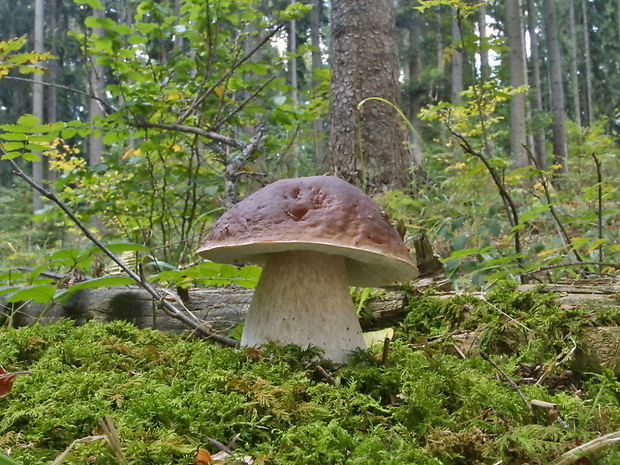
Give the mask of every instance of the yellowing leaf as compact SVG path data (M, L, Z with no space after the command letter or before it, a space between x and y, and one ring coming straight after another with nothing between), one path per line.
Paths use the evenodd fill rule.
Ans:
M225 94L226 88L225 86L219 86L215 88L214 91L219 98L220 96L220 98Z

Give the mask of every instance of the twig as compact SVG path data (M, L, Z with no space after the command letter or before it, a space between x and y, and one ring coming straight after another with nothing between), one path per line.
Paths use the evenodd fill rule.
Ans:
M490 306L509 319L509 321L513 322L520 326L527 331L531 332L532 330L522 323L493 304L487 300L485 296L483 295L482 294L481 299L482 300Z
M107 439L105 435L100 436L89 436L74 440L52 463L52 465L58 465L62 464L73 449L77 444L85 443L87 444L95 441Z
M127 465L128 463L124 454L122 450L120 437L113 423L112 418L108 415L106 415L103 420L100 421L99 425L103 433L105 434L107 442L117 458L123 465Z
M332 376L321 366L320 365L316 365L315 370L316 371L322 376L324 381L331 385L335 385L337 383L336 382Z
M554 207L549 190L549 183L545 174L540 165L528 146L524 145L524 148L528 156L536 168L539 172L539 179L544 192L547 205L552 216L561 234L564 244L568 245L579 262L583 262L584 260L576 249L572 246L572 242Z
M216 132L192 126L177 124L154 123L145 121L138 121L136 126L143 128L153 128L177 131L185 133L189 133L205 137L213 141L221 143L237 149L243 148L244 144L240 141L231 137L220 134Z
M201 335L224 345L232 347L238 346L239 342L235 340L210 331L202 325L197 325L195 321L180 311L173 305L167 301L148 282L144 280L129 267L97 238L93 234L81 221L66 204L55 195L38 184L33 180L17 165L13 159L9 159L15 173L25 181L44 197L48 199L58 206L74 223L90 241L94 244L115 263L132 279L155 299L166 314L181 321L190 327L194 328ZM4 150L0 149L0 154L4 154Z
M235 115L247 105L251 101L268 85L276 78L276 76L272 76L242 102L230 113L220 120L215 123L210 129L214 131L218 130L223 124Z
M517 256L515 260L519 266L523 267L522 249L519 228L520 223L518 210L510 194L507 190L503 181L495 168L482 153L474 149L463 135L455 131L447 122L446 126L451 133L460 140L461 148L467 153L480 159L490 174L498 190L503 202L512 230L513 228L515 252ZM526 279L522 273L520 277L523 285Z
M585 444L578 446L563 454L548 464L551 465L568 465L574 463L588 453L591 453L603 447L611 444L620 441L620 430L595 439Z
M532 270L522 273L525 275L535 274L536 273L553 269L569 267L597 266L602 267L608 267L620 270L620 264L612 263L596 262L587 262L583 261L585 262L562 264L558 264L548 265Z
M96 96L84 91L63 85L47 82L42 82L36 81L36 83L44 86L56 88L64 90L86 96L90 99L97 100L102 106L106 108L107 112L113 112L117 110L106 101ZM35 81L31 79L21 77L13 76L4 76L4 79L22 81L30 83L35 83Z
M534 416L534 414L531 401L525 396L516 384L501 367L494 362L485 351L479 351L482 358L491 364L506 381L518 394L521 398L527 407L532 417Z
M182 124L196 108L196 106L203 102L205 98L209 95L220 85L232 75L238 67L250 58L267 42L284 27L284 24L280 24L266 36L251 50L238 61L232 65L228 71L219 79L210 86L207 90L203 92L201 96L197 97L191 105L182 113L177 122L177 124Z

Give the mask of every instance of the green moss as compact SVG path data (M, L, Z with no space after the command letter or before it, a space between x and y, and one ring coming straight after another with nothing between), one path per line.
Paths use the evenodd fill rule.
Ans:
M76 439L98 434L98 423L106 414L111 416L123 442L123 450L130 464L188 464L198 444L205 444L215 453L207 437L226 443L238 434L237 450L256 459L256 463L291 465L357 463L438 465L442 464L513 463L512 458L538 464L569 449L573 435L591 438L620 419L620 407L615 396L619 383L612 377L593 377L586 382L582 399L567 391L553 393L540 386L522 387L530 397L556 402L572 428L569 432L533 418L517 393L498 378L495 370L478 356L464 360L437 350L417 350L408 343L413 330L401 333L391 348L387 364L366 353L359 353L352 364L339 368L319 359L317 350L270 346L260 355L253 350L224 348L202 340L150 330L139 330L127 323L88 324L77 328L67 321L48 326L0 330L0 363L11 371L27 369L35 374L17 378L12 394L0 399L0 451L11 450L11 455L22 463L49 463ZM114 464L118 462L103 441L77 445L64 463ZM516 430L535 438L534 427L540 427L540 441L519 445ZM514 356L497 360L509 372L519 364ZM323 381L318 365L331 374L331 384ZM459 316L458 306L452 306L445 315ZM454 328L453 323L446 318L437 327ZM471 321L469 314L460 321Z

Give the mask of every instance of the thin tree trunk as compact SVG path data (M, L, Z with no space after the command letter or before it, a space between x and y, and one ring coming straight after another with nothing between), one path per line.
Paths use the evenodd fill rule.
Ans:
M575 18L575 13L574 0L569 0L569 25L570 33L571 73L571 89L573 100L574 121L580 127L582 126L581 117L581 111L579 87L578 72L578 66L577 59L578 55L577 50L577 34Z
M96 63L97 57L92 55L88 70L88 74L91 97L89 103L89 121L95 126L99 125L98 120L105 115L101 102L104 96L104 69L102 65ZM104 150L103 136L93 134L89 136L88 143L89 166L93 167L101 163ZM91 34L103 37L105 31L101 28L94 28ZM93 16L100 17L104 17L105 11L96 8L93 12Z
M553 118L553 144L554 164L559 166L557 172L556 180L564 174L568 173L567 145L565 116L565 97L563 87L563 77L561 63L560 48L557 27L555 0L544 0L545 30L549 62L551 101L551 110Z
M297 62L296 53L297 55L297 27L296 20L292 19L289 23L288 46L288 50L291 56L288 62L288 73L290 89L290 97L295 104L298 103L298 85ZM294 142L289 151L289 165L288 172L291 177L298 177L298 166L299 162L297 156L296 144ZM296 0L290 0L292 5Z
M436 49L437 67L439 75L443 75L445 66L444 63L444 42L442 32L442 15L441 6L437 6L435 11L436 33Z
M480 49L480 76L483 82L489 79L490 73L489 56L487 48L485 47L487 36L487 19L486 21L487 12L486 3L482 2L479 7L479 15L478 24L480 41L482 45Z
M45 0L35 0L34 31L34 48L36 52L44 52L44 12ZM33 115L37 116L43 123L44 119L44 97L43 74L34 74L33 79L34 80L32 96L32 109ZM44 164L42 159L32 163L33 180L39 185L44 185ZM33 190L33 212L43 209L43 200L38 191Z
M313 74L312 87L313 98L318 98L319 82L317 74L323 66L322 61L321 45L320 22L321 0L313 0L313 8L310 14L310 34L312 49L312 72ZM318 172L322 172L327 169L326 157L324 120L316 118L313 122L315 154L315 164Z
M586 65L586 97L587 119L587 124L589 125L593 123L596 118L594 111L593 96L593 84L592 61L590 46L590 32L587 9L587 0L582 0L583 19L584 37L584 57ZM618 4L619 12L620 10L620 0L619 0ZM619 21L620 19L620 13L619 14ZM618 27L620 28L620 22Z
M57 56L57 33L58 15L57 0L48 0L49 11L52 13L47 15L49 18L49 28L51 40L50 48L50 52L53 56ZM57 88L51 85L47 90L47 123L55 123L58 119L58 109ZM57 80L59 65L58 60L50 60L48 76L50 82L55 83ZM57 176L56 171L49 169L45 176L48 181L53 182Z
M463 90L463 63L462 42L461 23L459 17L459 10L455 8L453 9L452 30L452 46L454 47L451 59L451 66L452 100L455 104L461 101L461 97L460 95Z
M415 131L414 133L410 134L410 143L416 164L421 165L422 161L422 143L421 136L422 124L419 115L421 104L420 75L422 66L421 61L420 39L421 37L421 23L418 10L413 9L410 14L407 25L409 42L408 65L407 69L409 77L409 88L407 94L408 103L407 108L407 115Z
M510 85L516 88L526 85L526 81L524 41L522 34L521 13L520 0L506 0L506 24L508 45L510 49L509 53ZM513 95L510 101L510 145L512 158L516 167L526 167L529 163L527 152L526 123L526 107L525 92L520 92Z
M532 113L535 118L543 114L543 109L540 70L539 43L539 38L536 32L537 25L535 0L527 0L527 9L528 31L530 39L530 51L531 85L533 94L532 103ZM545 134L543 128L537 127L533 129L533 142L534 155L538 163L539 168L546 169L547 165L545 145Z

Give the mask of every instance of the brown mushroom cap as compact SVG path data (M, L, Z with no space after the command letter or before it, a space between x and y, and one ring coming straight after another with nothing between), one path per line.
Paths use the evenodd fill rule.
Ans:
M231 208L218 220L197 253L206 258L215 262L236 264L251 263L262 265L270 253L294 250L309 250L345 256L350 286L386 286L398 281L407 281L417 277L417 270L412 262L407 248L397 232L385 218L379 206L359 189L338 178L327 175L279 180L259 190Z

